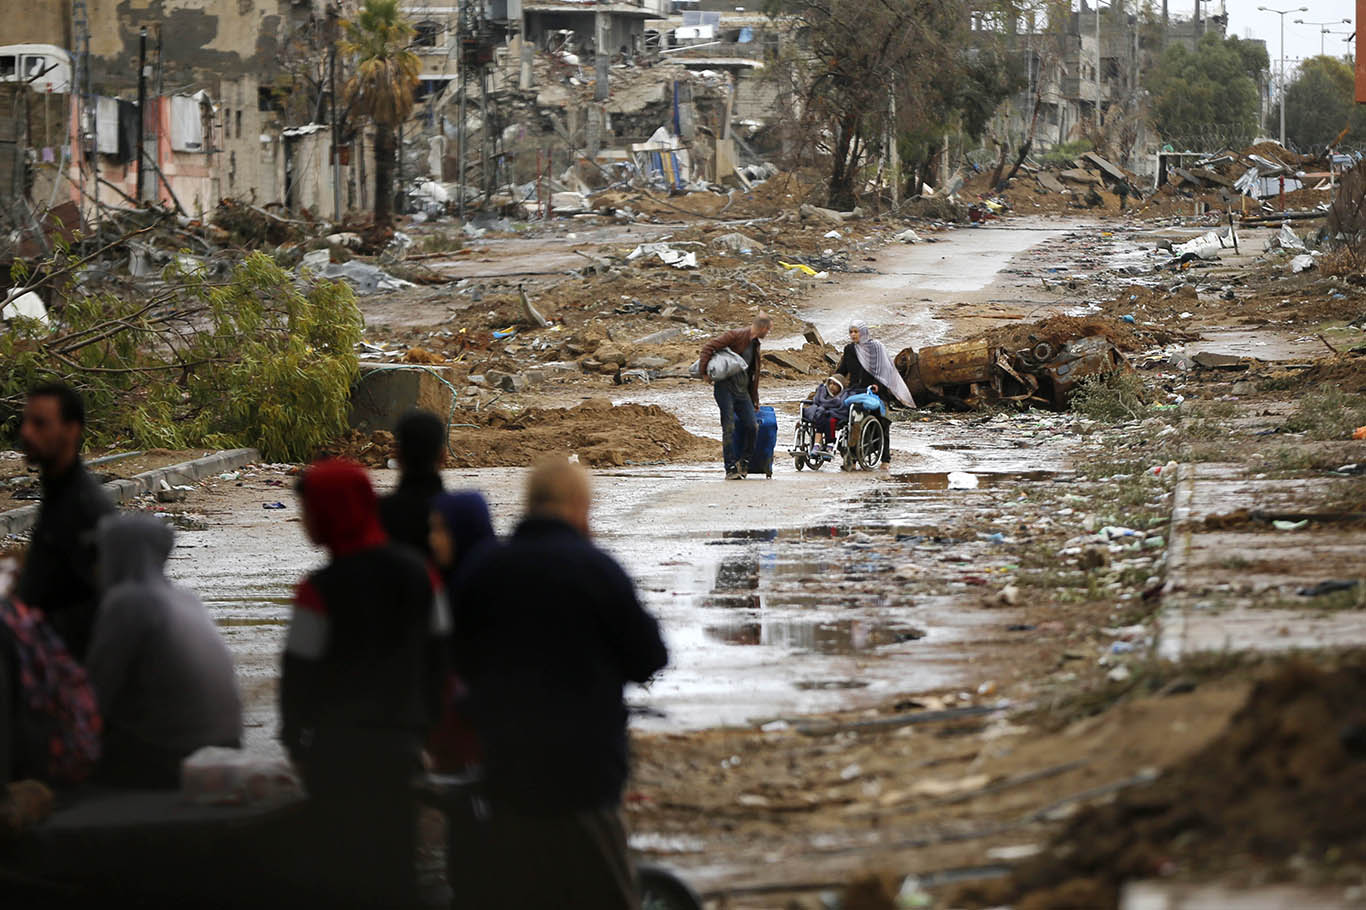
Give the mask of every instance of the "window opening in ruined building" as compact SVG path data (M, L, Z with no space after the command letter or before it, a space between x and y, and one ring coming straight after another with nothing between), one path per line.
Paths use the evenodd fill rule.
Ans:
M429 20L424 20L416 23L414 27L415 35L413 45L420 47L436 47L438 37L441 31L440 23Z
M235 112L235 137L239 139L242 137L243 113L240 109Z

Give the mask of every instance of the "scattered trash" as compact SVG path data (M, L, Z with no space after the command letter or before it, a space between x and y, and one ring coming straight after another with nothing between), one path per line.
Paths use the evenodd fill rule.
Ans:
M1292 273L1297 274L1314 268L1315 264L1314 255L1305 253L1294 257L1290 263L1290 268Z
M277 501L273 502L264 503L262 508L269 510L281 510L286 509L286 505L282 502Z
M1107 678L1110 682L1119 683L1127 682L1132 676L1131 672L1124 664L1113 668L1107 673Z
M1277 520L1272 521L1272 524L1275 529L1283 531L1295 531L1307 527L1310 523L1308 519L1304 519L1299 521Z
M948 489L955 490L966 490L977 489L979 485L979 478L973 474L965 472L950 472L947 477L948 485Z
M413 283L393 276L376 266L352 260L344 263L327 263L320 273L320 277L328 279L344 279L354 286L359 293L365 294L398 290L403 288L414 287Z
M789 270L795 270L812 277L818 277L817 271L809 266L799 263L790 263L780 260L779 265Z
M838 230L833 229L822 235L824 239L841 239L842 236Z
M683 252L674 248L667 243L660 243L640 244L626 257L628 261L633 261L643 256L654 256L666 264L678 269L690 269L699 267L696 252Z
M44 325L49 325L49 317L47 309L41 298L36 292L28 291L7 302L0 310L0 320L12 320L16 318L24 318L36 320Z
M892 239L899 242L912 244L924 242L922 237L914 230L909 228L893 235Z
M1362 426L1355 429L1352 435L1352 440L1366 440L1366 426Z

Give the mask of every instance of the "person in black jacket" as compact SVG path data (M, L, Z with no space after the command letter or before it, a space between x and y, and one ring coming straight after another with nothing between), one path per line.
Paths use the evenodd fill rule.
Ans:
M280 685L281 737L306 786L315 835L301 846L316 862L315 896L331 905L405 907L416 902L415 855L416 809L410 783L421 767L420 754L439 696L440 668L432 665L432 637L448 634L450 622L441 588L417 552L390 542L379 522L376 496L362 467L336 459L317 462L304 473L300 486L304 525L311 540L327 548L331 562L298 585L290 623Z
M28 393L20 430L21 444L28 460L40 468L43 497L25 562L14 592L19 601L42 610L75 659L84 660L99 598L96 576L95 528L100 518L115 511L113 503L80 458L85 426L85 407L78 393L63 384L38 385Z
M485 783L490 812L480 836L483 872L491 884L469 905L484 907L591 907L606 910L639 906L618 807L628 770L627 715L622 692L625 682L644 683L666 665L668 656L656 622L639 604L632 582L619 565L589 540L590 488L585 470L560 460L536 468L529 480L526 516L508 541L484 549L474 560L457 593L454 641L457 669L469 684L471 712L485 755Z
M430 558L429 520L433 499L444 491L439 471L446 449L446 425L439 417L427 411L411 410L401 417L395 430L400 478L395 490L381 499L379 508L382 524L391 539L414 548Z

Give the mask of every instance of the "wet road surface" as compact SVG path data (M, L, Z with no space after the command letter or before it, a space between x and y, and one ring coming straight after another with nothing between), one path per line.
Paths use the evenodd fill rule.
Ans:
M982 608L980 594L959 577L991 561L989 534L946 536L941 529L980 511L985 521L1027 484L1052 482L1037 471L1063 471L1068 441L1053 430L1059 418L1045 414L897 422L893 431L895 461L892 473L796 472L787 451L795 420L795 405L809 390L804 383L765 389L781 416L774 478L726 483L716 465L643 466L596 473L595 536L635 577L645 605L660 618L673 660L649 689L629 692L641 728L674 729L733 723L875 703L894 693L980 685L1014 646L996 632L1009 624L1009 610ZM182 532L171 566L172 576L200 592L221 624L239 666L252 749L274 749L275 682L293 585L323 558L305 542L287 478L268 471L210 483L204 493L208 530ZM1048 229L960 231L938 244L895 248L896 271L872 277L885 286L884 314L871 317L881 325L934 318L932 302L957 301L957 291L933 289L960 270L986 289L1005 279L995 274L1021 251L1061 235ZM500 532L509 531L520 509L521 470L447 471L448 487L481 489L490 500ZM683 384L644 389L629 400L660 404L676 412L691 431L717 436L713 402L704 387ZM867 287L850 292L847 280L811 302L813 316L824 312L832 325L868 313ZM946 472L961 470L989 474L978 490L947 490ZM377 486L392 485L393 472L379 471Z

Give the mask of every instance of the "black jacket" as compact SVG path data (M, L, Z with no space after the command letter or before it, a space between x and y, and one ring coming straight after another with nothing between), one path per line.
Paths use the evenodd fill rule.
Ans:
M114 505L99 483L80 460L62 477L42 478L43 498L27 555L15 592L19 600L42 610L76 659L83 660L90 637L99 598L96 576L95 527L101 517L114 512Z
M475 557L454 600L457 669L470 687L470 709L486 755L485 774L490 798L526 814L553 814L618 805L628 770L626 712L622 690L626 681L644 682L667 664L667 652L655 620L639 605L631 580L614 560L565 523L545 518L528 518L507 542L489 547Z
M299 764L309 787L354 785L375 769L415 759L432 720L433 686L439 683L431 665L432 637L445 632L446 619L428 568L407 547L387 544L336 558L304 581L297 590L280 682L281 737L292 758Z
M834 372L848 376L849 380L847 389L851 391L862 391L875 384L879 385L879 396L885 401L891 400L890 393L884 393L879 380L867 371L858 359L856 347L853 343L849 343L845 347L840 361Z
M433 499L444 491L444 487L439 474L419 475L404 475L393 492L381 498L379 506L381 522L391 539L414 548L430 558L430 548L428 538L430 512Z

